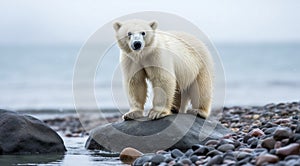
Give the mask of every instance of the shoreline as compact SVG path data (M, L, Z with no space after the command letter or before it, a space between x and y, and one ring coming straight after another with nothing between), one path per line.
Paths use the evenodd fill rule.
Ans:
M88 131L98 126L113 122L122 121L121 114L118 110L114 109L107 109L102 111L103 114L99 115L99 110L92 109L94 110L87 110L81 114L77 114L76 110L72 110L64 111L56 110L52 112L40 110L27 110L17 111L19 112L32 115L42 120L52 128L57 131L64 133L67 137L77 137L83 135L88 135ZM300 101L296 102L278 103L271 103L261 106L241 106L223 107L223 110L216 110L212 111L212 116L217 116L220 123L226 127L230 128L232 131L237 132L238 128L244 125L251 125L251 123L256 123L260 120L267 121L272 121L275 119L290 118L294 115L300 117ZM290 112L288 111L298 111L298 114ZM280 116L280 112L283 112L282 116ZM291 107L297 107L296 109Z

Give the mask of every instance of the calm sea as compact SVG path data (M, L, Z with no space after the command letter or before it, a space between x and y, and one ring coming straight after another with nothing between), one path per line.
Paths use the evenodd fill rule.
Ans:
M80 47L77 45L73 46L0 46L0 108L17 109L70 109L74 108L72 85L73 70ZM225 44L217 43L216 47L219 52L224 68L226 80L226 94L225 105L263 105L271 102L292 101L299 101L300 97L300 44L290 43L292 44ZM97 74L95 85L95 94L102 107L109 108L115 108L111 87L112 77L113 72L118 64L119 51L114 47L106 56L105 63L100 65L101 69Z

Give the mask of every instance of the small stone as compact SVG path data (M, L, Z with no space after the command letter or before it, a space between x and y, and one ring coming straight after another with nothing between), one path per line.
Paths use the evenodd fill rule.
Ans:
M241 144L239 141L235 140L234 139L234 144L235 148L239 147Z
M195 163L199 160L198 156L194 155L193 154L190 158L190 160L194 163Z
M190 149L186 151L184 155L185 156L189 158L194 152L192 149Z
M184 165L192 165L193 164L191 160L187 158L185 158L181 160L178 162Z
M263 126L269 129L274 127L277 126L277 125L271 122L268 122ZM267 134L266 131L265 134ZM274 129L274 131L275 131L275 130Z
M290 138L291 142L297 143L300 143L300 134L299 133L296 133L296 135L295 133L291 139Z
M271 127L273 128L269 128L264 131L264 132L266 135L273 134L277 128L278 127Z
M215 146L220 142L217 140L210 140L206 142L205 145L208 146Z
M169 162L168 161L168 165L172 165L172 166L176 164L177 163L173 160Z
M253 138L248 139L247 144L250 145L254 142L257 142L259 140L255 137L251 137Z
M287 146L289 144L289 140L291 139L283 139L282 141L281 139L282 146Z
M265 133L261 130L258 128L256 128L252 130L249 134L250 136L257 137L265 135Z
M222 139L220 142L220 144L234 144L234 141L230 139Z
M245 135L243 139L243 142L246 143L247 143L247 141L252 137L249 135Z
M247 148L240 148L239 151L246 152L250 153L253 152L253 149Z
M300 161L300 160L292 159L290 160L289 160L286 162L285 163L286 166L299 166L300 164L299 165Z
M195 164L198 165L205 164L201 161L196 161Z
M146 154L140 157L135 160L134 161L132 165L135 166L141 166L146 165L146 163L150 162L151 158L152 160L153 154ZM121 161L123 162L122 159Z
M276 141L275 146L274 144L274 149L277 149L282 147L282 143L280 141Z
M278 127L275 131L273 137L276 141L280 141L284 139L286 139L292 136L293 133L292 132L290 128L284 127Z
M223 155L223 159L226 160L231 160L236 161L236 159L232 151L228 151Z
M258 139L256 139L250 144L250 148L254 149L255 148L257 147L258 143Z
M269 154L265 154L265 155L258 156L256 159L256 165L260 166L266 163L276 163L280 160L279 159L277 156Z
M275 154L279 156L297 155L298 154L299 156L300 152L300 144L296 143L292 143L292 144L287 145L289 146L282 147L278 149L277 148Z
M163 154L167 154L169 153L163 150L160 150L156 152L156 154L160 154L165 155Z
M280 103L276 105L276 108L281 109L285 109L287 105L284 103Z
M269 137L263 140L262 141L261 146L264 148L269 149L267 150L273 149L276 142L273 138L274 137Z
M198 144L194 144L193 146L192 144L192 150L196 151L198 149L202 147L203 145Z
M133 148L129 147L124 149L121 152L119 157L122 162L126 164L131 164L138 158L144 154L139 151Z
M232 160L224 159L223 162L223 164L231 166L235 166L236 164L235 165L236 161Z
M300 156L298 155L288 155L290 156L286 156L284 160L286 161L290 160L294 159L292 160L296 159L294 160L300 159Z
M207 166L210 166L218 164L222 164L223 160L222 156L221 155L217 155L215 156L212 158L210 158L212 159L208 161Z
M298 123L296 129L295 128L295 133L296 133L300 134L300 123Z
M268 150L264 148L257 148L255 149L254 149L253 153L257 156L268 152Z
M213 150L209 152L208 151L207 156L208 156L212 157L218 155L222 155L223 153L217 150Z
M65 136L68 137L72 137L72 132L70 130L66 130L68 131L65 131Z
M202 147L196 150L193 154L199 156L206 155L209 151L209 149L207 147L203 146Z
M177 149L175 149L171 151L171 155L174 159L175 158L181 157L185 154L183 153L179 150Z
M249 153L247 152L238 152L237 156L237 160L241 160L245 158L253 156Z
M278 119L273 123L280 124L289 123L290 121L290 119Z
M257 120L258 118L259 120L260 115L256 114L254 116L253 114L253 119Z
M156 165L158 165L163 162L164 162L166 158L162 155L160 154L156 154L158 155L154 155L151 159L150 162Z
M174 159L170 157L169 158L165 158L165 161L163 162L170 163L172 161L174 161Z
M217 149L222 152L225 152L230 150L234 150L235 146L234 148L234 145L230 144L224 144L220 146L217 148Z
M248 163L249 163L249 162L251 159L251 157L247 157L237 162L237 165L244 165Z

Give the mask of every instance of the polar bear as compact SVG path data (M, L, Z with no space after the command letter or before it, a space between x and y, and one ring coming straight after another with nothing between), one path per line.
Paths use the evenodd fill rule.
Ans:
M148 119L158 119L171 114L174 112L194 114L204 118L208 117L210 113L212 100L213 82L213 60L205 44L193 36L183 32L167 31L161 31L157 29L158 25L158 21L148 21L135 19L121 22L117 21L113 23L113 26L120 51L120 60L123 77L123 83L126 90L130 108L129 112L123 115L123 120L128 120L137 119L143 117L144 110L144 106L147 96L147 87L146 78L151 82L153 89L153 99L152 103L153 107L148 114ZM187 105L191 101L192 109L187 110Z

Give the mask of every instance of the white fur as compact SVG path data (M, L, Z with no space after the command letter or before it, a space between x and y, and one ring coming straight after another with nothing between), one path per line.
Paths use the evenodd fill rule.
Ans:
M207 118L210 113L212 98L213 70L213 63L209 52L205 45L198 39L188 34L181 32L170 32L160 31L155 28L159 25L155 21L149 22L141 20L131 20L121 23L117 22L114 25L119 46L121 49L121 63L124 79L124 83L128 96L130 107L130 111L124 115L124 119L134 119L142 117L147 94L147 89L146 78L152 83L154 95L153 102L153 107L150 111L148 117L151 119L157 119L171 114L172 107L182 113L190 113ZM141 50L135 51L130 48L131 40L126 36L129 31L135 34L145 30L146 34L143 38L145 45ZM193 109L187 112L186 108L189 101L191 101Z

